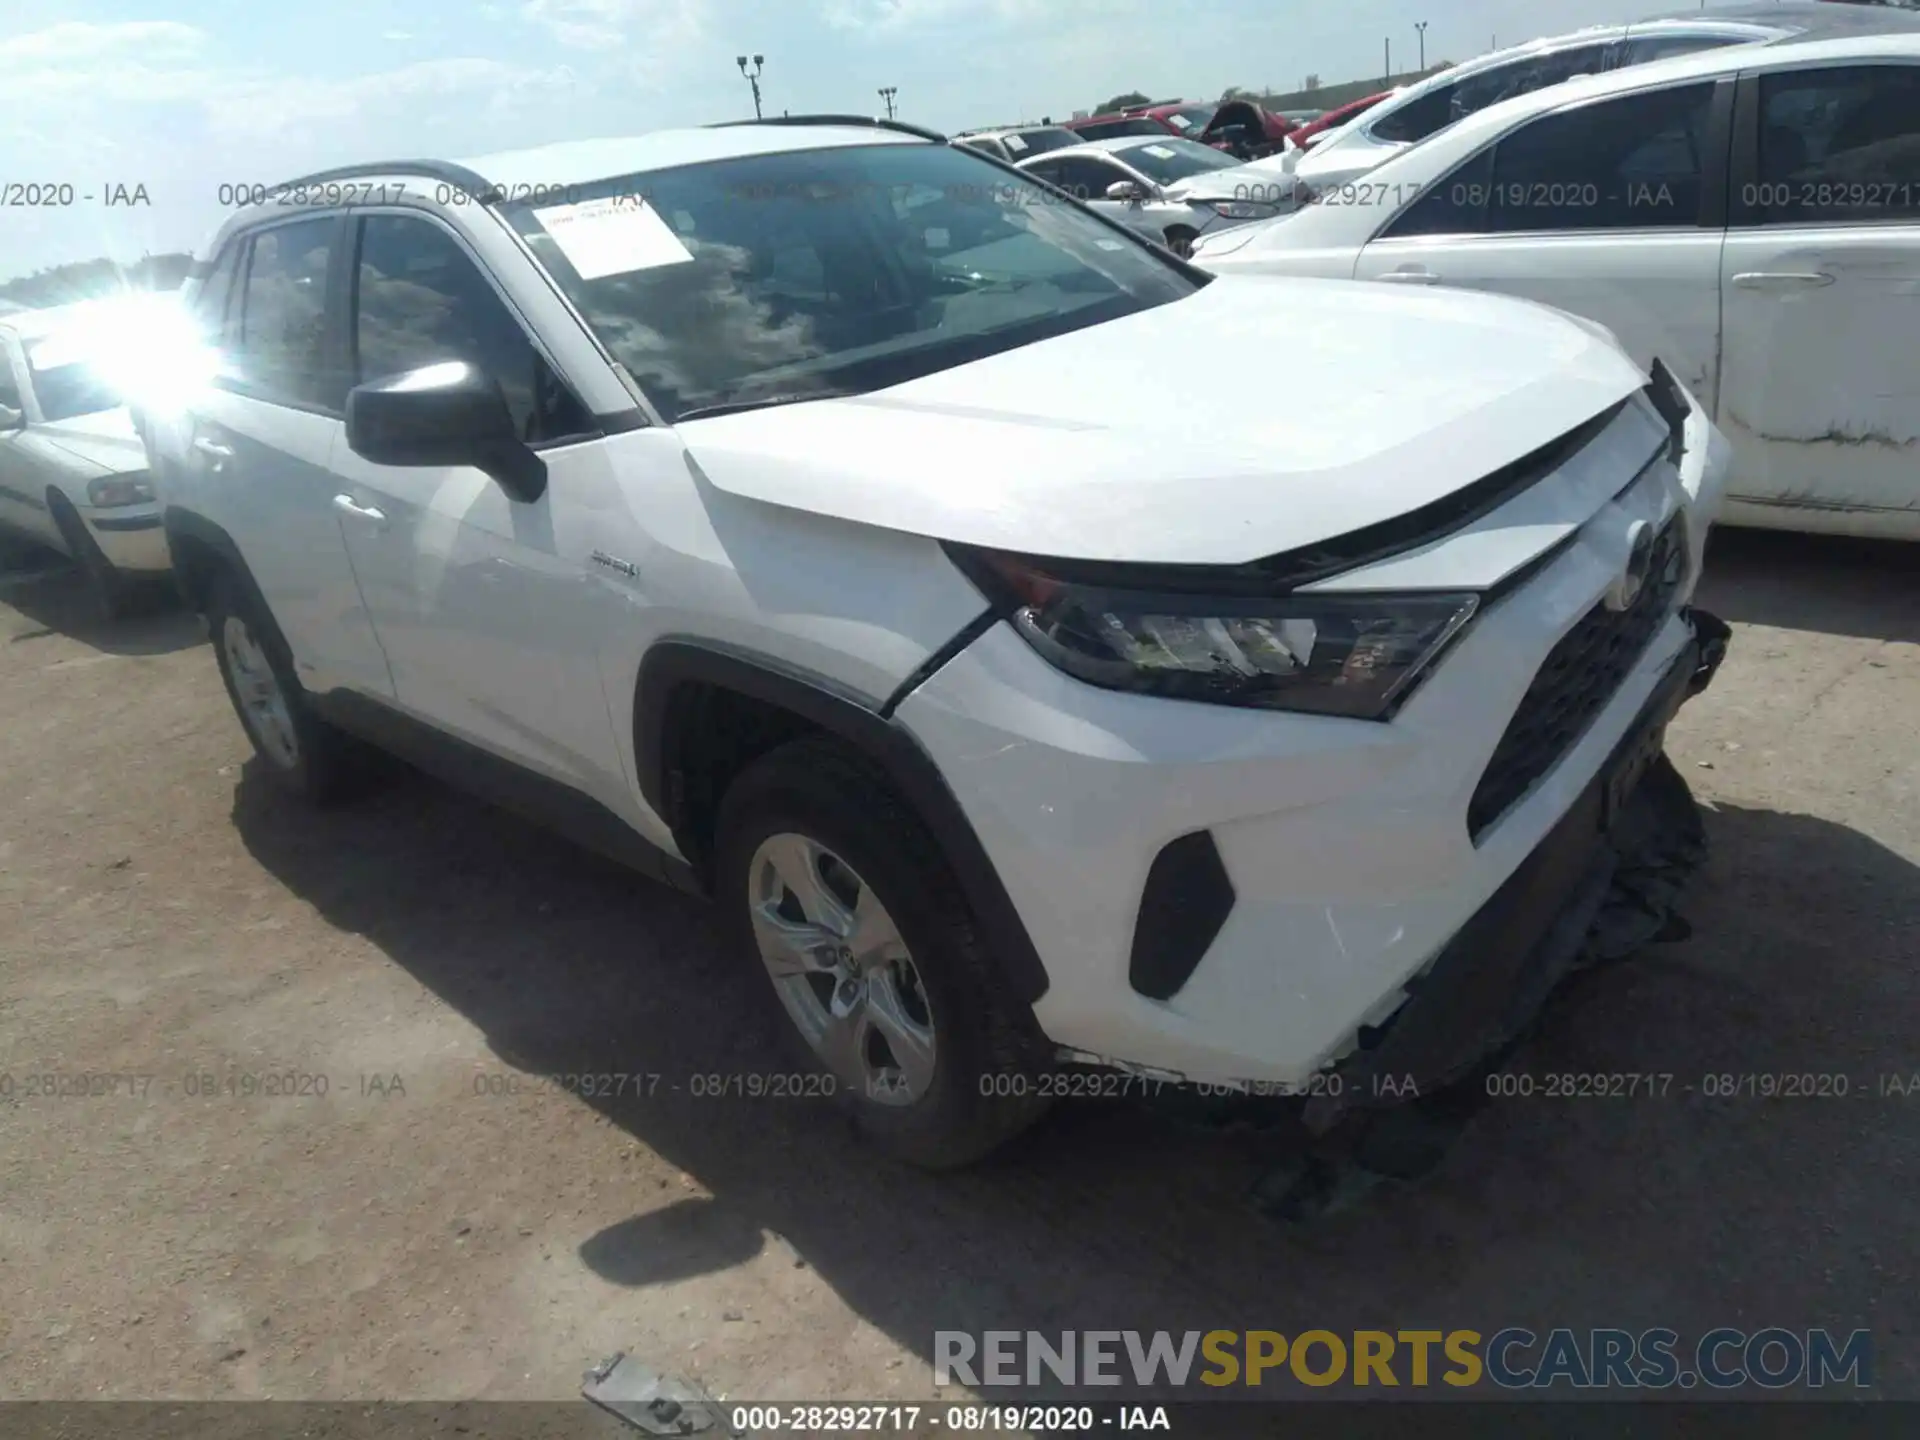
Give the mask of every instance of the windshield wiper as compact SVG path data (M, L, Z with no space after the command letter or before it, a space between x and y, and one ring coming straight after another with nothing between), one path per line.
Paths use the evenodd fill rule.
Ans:
M801 392L785 393L748 399L736 399L699 406L679 413L675 418L675 423L696 419L741 413L759 409L832 398L843 398L860 392L833 388L823 388Z

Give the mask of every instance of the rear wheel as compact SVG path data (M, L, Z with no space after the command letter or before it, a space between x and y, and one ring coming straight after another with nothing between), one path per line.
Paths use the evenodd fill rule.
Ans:
M57 490L48 495L48 505L71 558L81 573L92 608L101 619L111 621L124 618L136 608L137 593L134 582L107 559L71 502Z
M329 803L352 792L366 773L366 757L359 744L314 714L309 698L294 674L290 653L271 616L229 575L222 575L211 584L207 605L208 626L223 683L253 747L276 784L315 803Z
M796 1054L832 1091L866 1136L901 1159L929 1168L953 1168L977 1160L1032 1123L1045 1110L1031 1077L1035 1048L1031 1029L999 992L972 919L929 834L867 762L836 743L810 739L789 744L755 762L732 785L720 806L715 885L737 947L765 972Z

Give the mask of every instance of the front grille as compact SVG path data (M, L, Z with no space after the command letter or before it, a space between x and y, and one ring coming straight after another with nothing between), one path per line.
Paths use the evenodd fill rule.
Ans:
M1598 602L1551 651L1524 696L1476 788L1468 806L1468 830L1474 840L1524 798L1580 738L1619 689L1669 615L1686 570L1683 534L1677 517L1662 530L1652 545L1644 586L1629 608L1617 612Z

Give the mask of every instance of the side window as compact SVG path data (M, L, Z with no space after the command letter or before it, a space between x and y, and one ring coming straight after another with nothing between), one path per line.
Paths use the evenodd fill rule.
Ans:
M1669 58L1720 48L1734 42L1730 37L1694 35L1663 36L1632 38L1622 43L1620 56L1616 63L1618 69Z
M1053 182L1083 200L1104 200L1107 187L1117 181L1129 178L1122 170L1106 161L1087 156L1065 157L1058 162L1052 176Z
M1514 97L1529 94L1605 68L1609 45L1592 44L1551 52L1506 64L1486 73L1464 79L1454 88L1447 124Z
M1475 234L1484 231L1492 173L1494 147L1487 147L1432 186L1393 220L1377 238L1386 239L1426 236Z
M1441 86L1386 113L1365 127L1372 137L1383 142L1410 143L1426 138L1451 123L1453 99L1460 85L1456 83Z
M1502 139L1495 147L1484 229L1492 233L1684 227L1698 224L1704 181L1707 131L1714 87L1707 83L1641 93L1544 116Z
M1734 200L1748 224L1786 225L1837 221L1873 223L1920 218L1920 66L1885 65L1845 67L1766 75L1761 78L1757 177Z
M216 260L196 299L194 315L208 339L218 338L223 333L240 259L246 248L243 238L229 242Z
M316 217L273 227L255 234L237 321L229 321L230 357L235 380L246 390L269 400L333 407L341 400L337 379L326 373L324 346L327 275L336 222L332 217Z
M530 443L592 432L594 423L582 404L564 385L472 259L447 232L429 221L406 216L372 215L362 221L355 286L353 326L356 383L393 376L436 363L457 360L475 365L498 380L523 438Z

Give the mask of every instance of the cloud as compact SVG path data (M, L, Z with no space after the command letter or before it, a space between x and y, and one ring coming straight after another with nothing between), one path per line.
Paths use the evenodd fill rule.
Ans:
M635 41L645 41L650 46L687 40L700 32L702 15L699 0L524 0L522 16L548 30L560 44L575 48L604 49Z
M65 21L0 43L0 73L49 66L68 68L133 50L146 58L177 58L198 50L207 38L204 32L188 25L168 21L101 24Z
M0 105L33 110L64 99L110 104L162 102L192 97L208 80L199 60L209 37L194 27L173 22L131 22L112 24L62 22L0 43Z
M976 25L983 22L1004 27L1028 26L1038 23L1052 29L1057 21L1110 14L1115 7L1096 0L826 0L821 13L826 24L837 29L901 31L958 22Z
M227 85L205 99L206 111L214 129L236 136L261 137L333 122L354 121L360 126L386 115L408 121L450 113L446 106L421 106L420 100L478 99L490 112L511 111L522 102L550 102L559 96L577 96L591 91L569 67L532 68L489 59L467 57L429 60L346 79L272 76ZM397 142L386 148L405 149Z

